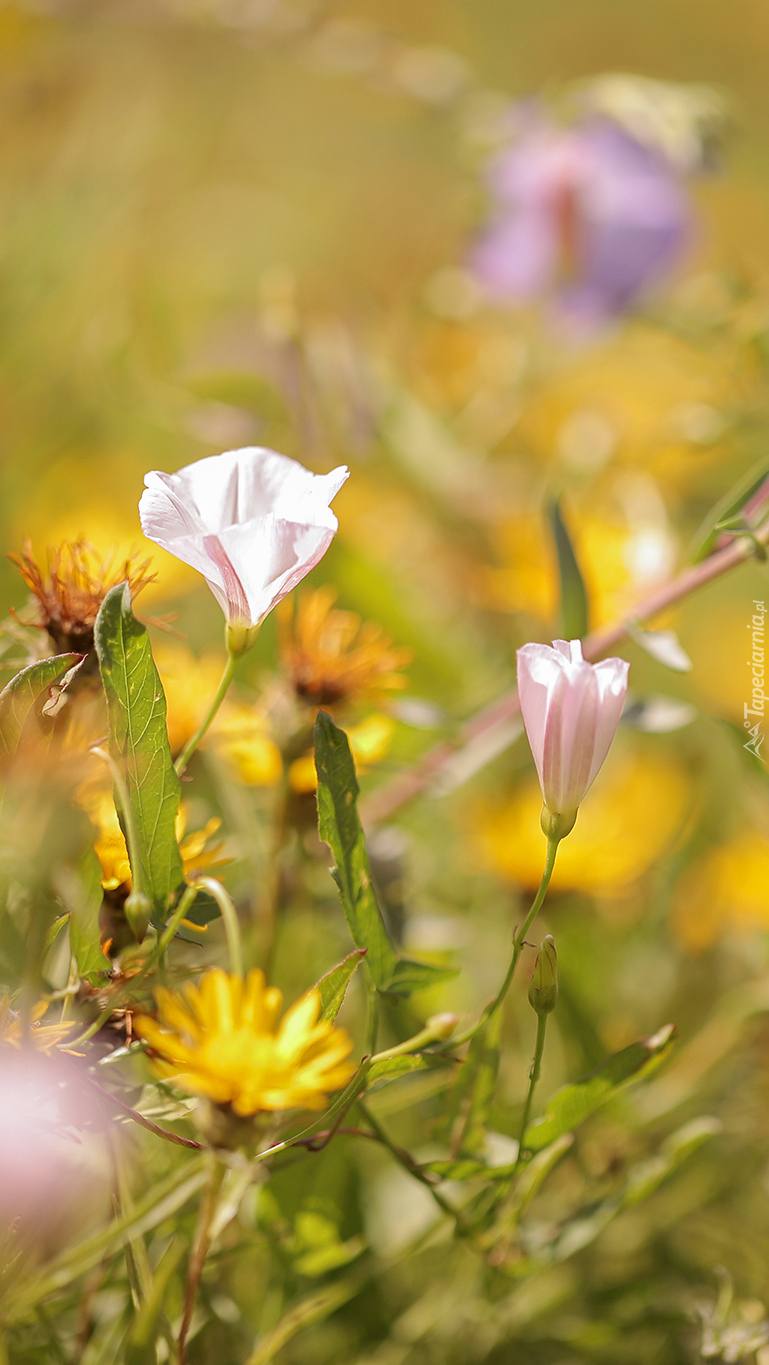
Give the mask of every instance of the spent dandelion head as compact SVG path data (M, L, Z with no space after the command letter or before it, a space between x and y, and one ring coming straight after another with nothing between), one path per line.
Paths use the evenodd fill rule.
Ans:
M281 604L278 616L281 661L297 696L311 706L332 706L346 701L359 702L380 699L386 693L407 686L402 670L412 657L411 650L394 646L391 639L377 622L365 622L355 613L338 609L334 605L337 595L333 587L327 585L301 596L295 609L288 602Z
M31 542L26 540L22 555L10 554L9 558L16 566L35 599L37 615L23 623L47 632L57 652L88 653L93 649L95 623L101 603L109 590L120 582L128 581L133 598L156 577L150 571L151 559L140 559L138 550L117 562L111 555L103 556L86 540L66 541L47 550L45 567L41 566L34 554Z
M180 992L162 987L156 988L157 1018L141 1017L135 1021L135 1031L150 1045L155 1073L183 1090L228 1108L239 1118L292 1109L323 1110L327 1095L341 1088L352 1078L356 1067L348 1058L354 1044L345 1031L319 1019L321 1004L319 992L312 989L293 1004L281 1018L282 993L267 985L262 971L251 971L245 979L217 968L205 973L198 984L187 983Z

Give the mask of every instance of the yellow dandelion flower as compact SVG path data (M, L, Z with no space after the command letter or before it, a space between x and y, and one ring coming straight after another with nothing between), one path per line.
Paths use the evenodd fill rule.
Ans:
M42 1000L31 1010L31 1026L26 1036L36 1050L48 1053L67 1037L74 1027L74 1021L57 1024L40 1025L40 1021L48 1009L48 1003ZM7 1045L19 1048L24 1040L21 1016L11 1008L9 997L6 993L0 999L0 1046Z
M388 692L406 687L406 679L400 671L412 658L410 650L393 646L391 639L377 622L364 622L355 613L335 609L336 589L327 585L301 597L296 608L287 598L278 609L279 646L282 664L298 697L313 706L328 706L345 701L358 702L377 698Z
M128 581L134 597L155 578L150 572L151 559L139 560L139 551L135 550L119 561L112 555L103 556L87 541L79 538L47 549L47 571L41 567L34 555L31 542L26 540L22 555L9 554L8 558L15 564L37 602L37 618L25 623L47 632L57 651L87 653L92 649L94 625L101 603L109 590L120 582Z
M327 1095L343 1087L352 1077L356 1068L348 1058L354 1044L345 1031L319 1019L321 1000L317 989L304 994L280 1019L282 992L266 985L263 973L255 969L245 979L214 968L202 977L198 985L187 983L180 992L161 987L154 991L158 1009L157 1020L143 1015L135 1021L135 1030L152 1048L155 1073L189 1093L203 1096L220 1105L230 1105L235 1114L244 1118L262 1111L295 1109L323 1110Z
M551 885L555 889L574 889L609 898L624 894L667 850L681 830L691 802L691 784L684 767L670 756L628 748L624 752L613 754L600 778L581 805L575 829L560 846ZM506 803L476 807L476 841L487 864L505 878L532 889L540 882L546 844L539 825L542 800L537 779L523 781Z
M726 932L746 936L769 927L769 839L756 830L747 830L720 846L708 850L684 872L677 884L673 909L673 927L677 937L690 951L701 951L711 946Z

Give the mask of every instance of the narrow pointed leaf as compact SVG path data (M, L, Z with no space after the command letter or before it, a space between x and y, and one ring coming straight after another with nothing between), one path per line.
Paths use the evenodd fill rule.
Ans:
M652 1037L639 1040L609 1058L603 1067L582 1081L562 1088L552 1097L543 1116L527 1129L523 1145L530 1150L539 1151L583 1122L621 1087L631 1080L639 1080L660 1063L671 1049L676 1033L675 1027L669 1024Z
M42 716L43 708L52 698L51 689L64 681L66 675L81 664L83 656L75 653L66 653L39 661L26 667L9 682L0 694L0 751L12 756L16 751L23 732L36 724L45 726Z
M366 954L366 949L356 949L320 979L315 987L320 993L322 1006L320 1018L324 1021L334 1021L344 1000L348 986L355 972Z
M319 711L314 734L318 790L319 835L331 848L335 863L332 874L337 886L353 940L358 948L367 952L366 960L376 989L393 995L408 996L456 974L453 969L400 957L389 936L374 891L364 835L357 809L359 788L347 737L326 712Z
M181 784L174 770L166 728L166 704L161 682L153 659L147 629L133 616L129 584L121 584L110 590L102 604L95 626L95 642L108 704L110 731L110 750L124 772L137 827L144 887L152 902L156 918L164 920L170 900L184 878L175 831Z
M560 584L561 628L564 639L580 639L588 633L589 614L587 591L572 543L560 509L560 500L556 497L549 506L549 521L557 558Z
M377 989L387 990L398 960L398 956L385 927L374 892L365 840L357 809L359 788L347 737L324 711L319 711L315 727L315 757L318 779L319 835L330 847L335 863L332 874L337 886L353 940L358 948L367 950L367 963Z

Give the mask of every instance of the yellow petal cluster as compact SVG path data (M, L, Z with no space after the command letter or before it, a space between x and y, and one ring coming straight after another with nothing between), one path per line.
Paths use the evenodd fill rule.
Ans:
M323 1110L327 1094L344 1087L356 1070L348 1058L354 1044L345 1031L319 1019L321 1004L319 991L311 990L293 1004L281 1019L282 993L266 985L262 971L251 971L245 979L217 968L207 972L197 985L188 982L180 992L161 987L156 990L157 1020L144 1016L135 1021L135 1031L152 1047L156 1073L184 1090L231 1107L235 1114L245 1117L261 1111L296 1109Z

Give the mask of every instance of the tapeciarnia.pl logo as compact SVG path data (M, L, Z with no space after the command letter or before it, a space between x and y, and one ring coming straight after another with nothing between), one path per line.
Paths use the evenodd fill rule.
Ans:
M751 656L747 663L751 669L752 683L751 702L744 702L744 727L749 733L749 738L743 747L765 762L760 750L764 740L763 725L765 710L765 693L764 689L765 669L765 641L764 624L766 609L763 601L754 600L753 605L755 610L747 627L751 632Z

